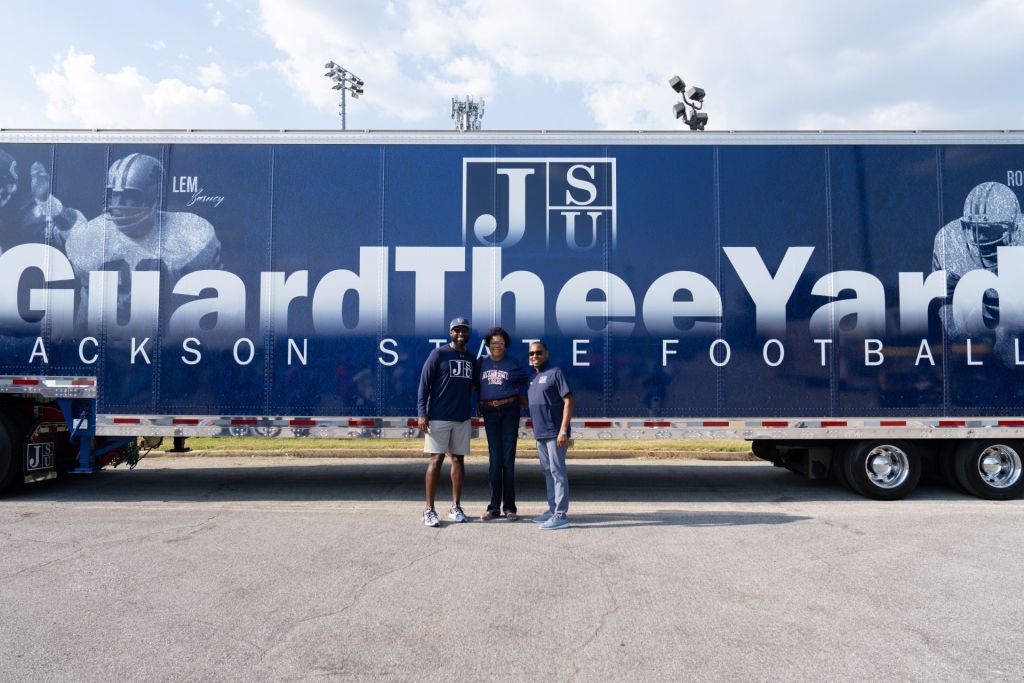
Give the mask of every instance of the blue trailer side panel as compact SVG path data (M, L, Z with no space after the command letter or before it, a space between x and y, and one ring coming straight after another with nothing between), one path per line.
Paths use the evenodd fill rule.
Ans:
M543 338L572 379L580 416L656 417L1002 415L1024 414L1021 337L1024 326L1024 223L1019 214L1024 157L1020 145L856 144L638 144L173 144L3 143L0 151L0 375L97 375L99 413L171 415L414 415L418 369L436 343L445 343L447 320L459 314L473 319L473 351L491 325L503 324L515 340L510 352L524 360L527 340Z

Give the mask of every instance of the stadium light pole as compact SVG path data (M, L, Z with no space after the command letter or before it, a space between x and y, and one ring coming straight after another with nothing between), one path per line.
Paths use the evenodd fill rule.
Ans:
M364 81L351 72L332 61L328 61L323 67L328 70L324 75L333 81L332 89L340 91L340 106L339 104L342 131L346 129L346 92L351 93L354 100L364 93Z
M482 119L485 112L485 101L482 97L478 100L467 95L463 101L453 96L452 101L451 117L456 123L456 130L464 132L468 130L480 130L482 126Z
M708 115L701 111L706 93L703 88L696 86L687 87L685 82L677 74L669 80L669 84L680 96L682 101L672 107L676 118L681 119L687 124L691 131L703 131L708 121Z

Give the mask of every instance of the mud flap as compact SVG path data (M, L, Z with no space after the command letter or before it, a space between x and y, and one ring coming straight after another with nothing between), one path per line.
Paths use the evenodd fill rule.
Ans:
M39 443L26 443L24 454L24 482L31 483L57 478L55 451L55 444L51 442L41 442Z

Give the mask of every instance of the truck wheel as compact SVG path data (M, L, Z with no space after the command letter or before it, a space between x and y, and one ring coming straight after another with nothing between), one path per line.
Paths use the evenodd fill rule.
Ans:
M12 488L21 469L21 461L19 449L20 439L12 421L6 415L0 414L0 494Z
M844 452L841 465L844 469L843 475L854 490L864 496L878 500L896 500L904 497L916 487L921 475L921 458L911 443L900 441L860 441L854 443Z
M956 477L966 491L981 498L992 500L1007 500L1015 498L1024 490L1024 476L1022 476L1022 450L1020 442L1010 441L992 441L972 440L964 443L957 449L954 460Z

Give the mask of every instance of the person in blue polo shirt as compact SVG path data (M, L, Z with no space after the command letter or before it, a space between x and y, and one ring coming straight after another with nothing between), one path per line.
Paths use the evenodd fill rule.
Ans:
M445 453L451 454L452 505L448 515L451 520L458 522L468 521L461 507L461 495L464 476L464 457L469 452L472 423L471 395L475 384L474 373L476 365L474 356L468 352L466 346L470 331L470 322L460 317L452 320L449 327L450 344L433 350L423 365L418 390L418 427L425 434L424 451L430 458L425 478L426 508L423 514L423 523L433 528L441 525L434 508L435 499Z
M479 406L484 421L489 453L489 474L491 498L486 510L481 516L482 521L494 520L504 514L507 521L518 520L515 498L515 461L522 399L525 404L525 390L529 379L518 360L506 354L511 341L507 331L500 327L495 327L488 332L484 339L489 355L479 359L477 375L480 387Z
M550 365L548 361L548 350L545 342L535 341L529 346L529 362L534 371L528 390L528 403L542 471L545 478L548 503L548 511L532 519L544 530L555 530L569 528L568 512L569 494L566 459L570 435L570 423L573 411L573 396L567 380L561 369Z

